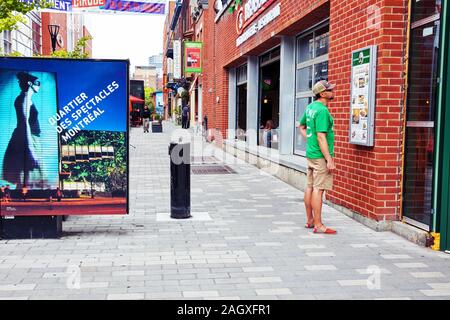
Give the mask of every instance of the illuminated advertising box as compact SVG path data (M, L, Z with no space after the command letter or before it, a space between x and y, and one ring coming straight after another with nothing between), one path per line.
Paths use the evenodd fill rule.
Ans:
M129 60L85 60L1 57L0 62L0 126L2 130L0 137L0 216L122 214L128 213L128 78Z

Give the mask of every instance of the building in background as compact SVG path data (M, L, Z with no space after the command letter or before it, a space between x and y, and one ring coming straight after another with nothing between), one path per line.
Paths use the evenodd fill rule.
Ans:
M163 56L164 55L160 54L158 55L154 55L149 58L149 66L154 66L156 69L157 77L155 90L162 90L163 82Z
M9 54L16 52L24 56L30 56L42 54L42 22L40 13L36 12L30 12L25 16L26 22L24 23L18 23L18 30L4 31L0 33L1 49L1 53L5 54Z
M9 54L16 52L24 56L43 55L47 56L52 54L52 47L50 33L47 25L55 25L59 26L59 30L56 43L56 50L63 49L69 51L73 51L78 40L82 37L91 36L84 23L84 19L82 14L51 12L39 12L33 11L25 15L26 23L18 23L18 30L6 31L0 32L1 52L5 54ZM84 50L91 56L92 52L92 40L90 40Z
M163 77L162 77L164 109L164 118L166 119L175 117L176 99L176 89L173 74L174 70L173 55L173 50L174 28L171 24L175 14L175 9L180 10L179 7L175 1L168 1L166 17L164 25L163 34Z
M202 116L202 74L200 68L193 72L188 66L195 64L202 65L204 57L202 53L201 45L204 35L204 18L207 13L206 8L209 1L203 0L178 0L176 3L170 2L169 9L165 24L164 45L165 58L164 71L165 76L164 85L167 90L170 90L164 98L165 103L170 100L169 107L176 113L169 112L174 118L179 118L179 113L182 106L188 103L190 104L190 124L193 126L201 124ZM188 50L193 42L198 44L200 48L195 48L195 59L190 54L186 56L186 50Z
M55 25L59 26L59 31L57 37L56 50L64 49L69 52L73 51L77 43L80 38L90 36L90 34L86 27L83 14L71 13L43 12L41 13L42 19L42 55L50 55L52 51L51 39L48 25ZM90 56L92 55L92 41L91 39L85 49Z
M132 78L134 80L143 80L146 88L153 88L155 91L157 88L157 70L155 66L136 66Z

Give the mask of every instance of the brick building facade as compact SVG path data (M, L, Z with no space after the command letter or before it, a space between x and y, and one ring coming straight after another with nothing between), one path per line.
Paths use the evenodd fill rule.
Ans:
M424 244L436 233L446 232L448 211L439 206L442 191L439 183L442 142L437 141L443 130L440 126L444 105L443 90L437 79L443 77L445 45L442 23L448 11L440 0L415 1L403 0L248 0L235 7L235 1L211 0L202 17L204 42L202 86L203 113L208 117L209 137L227 151L262 168L269 163L276 166L276 176L302 189L304 185L306 168L305 150L306 144L298 132L298 121L308 103L313 100L311 89L313 83L320 79L327 79L336 84L336 96L329 109L334 118L336 167L334 190L327 195L327 200L337 208L378 230L392 230L411 225ZM360 115L353 121L351 116L352 70L352 52L374 45L376 55L376 81L373 123L373 145L367 146L350 143L350 127L354 121L360 122ZM262 128L272 121L270 143Z

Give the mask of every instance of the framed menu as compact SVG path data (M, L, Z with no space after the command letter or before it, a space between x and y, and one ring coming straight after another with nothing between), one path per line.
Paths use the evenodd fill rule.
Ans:
M367 146L374 146L374 127L375 105L376 73L377 49L377 45L353 51L352 56L351 86L350 129L349 135L351 144L355 144Z

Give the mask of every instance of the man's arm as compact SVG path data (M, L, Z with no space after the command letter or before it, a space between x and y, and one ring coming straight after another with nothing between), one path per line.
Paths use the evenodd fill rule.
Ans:
M333 159L330 154L329 151L328 143L326 137L326 133L324 132L317 132L318 143L322 153L324 156L327 163L327 167L330 172L332 173L336 168Z
M307 138L306 133L306 129L307 129L306 125L300 125L299 128L300 133L305 139Z

